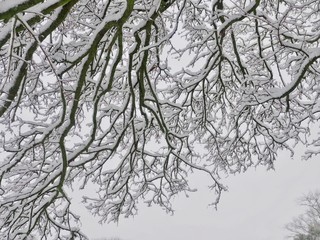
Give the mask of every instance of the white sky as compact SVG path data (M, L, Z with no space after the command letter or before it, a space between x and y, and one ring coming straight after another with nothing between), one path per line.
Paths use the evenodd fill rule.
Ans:
M194 186L198 187L198 192L191 194L189 199L182 194L173 201L173 206L176 211L173 216L166 214L165 211L156 206L148 208L143 204L139 204L139 212L137 216L126 219L122 218L118 224L110 224L98 225L99 218L95 218L80 205L76 207L76 212L82 216L82 229L91 240L114 237L118 237L124 240L210 240L214 239L223 240L283 240L288 233L284 228L285 224L289 222L296 216L304 210L297 205L297 199L310 191L320 188L320 156L307 161L301 161L299 156L301 148L297 154L292 160L288 153L281 153L275 165L276 171L267 171L262 167L250 169L245 173L232 176L222 181L228 186L229 191L224 193L217 211L208 205L212 200L214 194L207 189L210 180L199 175L192 176ZM78 192L74 194L73 201L76 205L81 202L82 193ZM4 3L11 4L10 0L5 2ZM177 62L170 63L178 66Z
M189 198L181 195L174 200L173 205L176 212L172 217L156 206L148 208L143 204L139 204L139 212L137 216L126 219L122 218L118 224L110 224L98 225L98 219L93 217L84 209L79 208L82 219L82 229L91 240L114 237L118 237L124 240L161 240L165 239L174 240L210 240L214 239L225 240L283 240L288 233L283 226L292 220L292 218L303 212L302 208L297 205L297 199L310 191L320 188L320 160L318 156L308 161L301 161L298 153L292 160L288 153L281 153L275 165L276 171L268 171L263 167L253 168L244 173L229 177L223 181L228 185L229 191L225 192L218 207L218 212L208 205L214 194L207 189L208 179L198 175L192 176L193 182L198 188L198 192L191 194ZM80 202L80 197L74 197L73 202ZM77 196L82 195L78 192Z

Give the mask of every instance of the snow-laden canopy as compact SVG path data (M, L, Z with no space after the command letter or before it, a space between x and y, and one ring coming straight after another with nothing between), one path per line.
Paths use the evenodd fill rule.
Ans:
M117 220L121 214L128 216L136 213L136 202L141 200L150 205L157 204L172 212L170 198L180 192L193 191L188 182L188 173L199 170L213 179L210 187L217 192L216 204L224 188L218 175L242 172L251 166L262 165L272 168L279 149L288 149L293 152L292 144L301 142L313 146L305 157L318 153L319 140L310 141L310 123L318 121L320 106L319 96L320 90L319 60L320 54L320 2L316 0L241 0L237 1L217 0L32 0L0 0L0 146L0 239L23 239L38 235L54 239L78 239L85 238L77 226L78 217L70 211L71 200L68 196L68 187L97 187L97 195L84 197L84 202L90 211L105 220Z

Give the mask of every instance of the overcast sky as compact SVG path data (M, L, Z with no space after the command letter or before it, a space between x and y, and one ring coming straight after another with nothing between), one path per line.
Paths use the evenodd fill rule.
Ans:
M161 240L165 239L182 240L210 240L214 239L225 240L277 240L284 239L288 232L284 229L284 225L291 221L293 217L304 211L297 204L297 199L312 190L319 189L320 177L320 160L316 157L308 161L301 161L298 147L296 157L291 158L288 153L280 153L276 165L276 170L267 171L264 167L253 168L244 173L229 177L222 181L228 185L229 191L223 195L217 211L207 205L212 201L213 193L207 190L208 180L199 175L192 176L192 184L198 187L198 192L191 194L189 198L181 195L174 200L173 205L176 211L173 216L166 214L163 210L156 206L148 208L143 204L139 204L139 212L137 216L126 219L122 218L118 224L110 224L98 225L98 219L93 217L84 209L80 209L84 231L90 239L98 239L114 237L118 237L124 240ZM74 198L74 202L80 202L81 193L77 193Z

